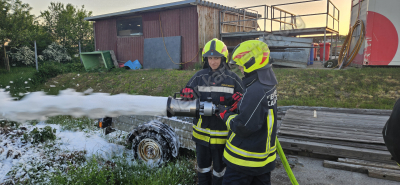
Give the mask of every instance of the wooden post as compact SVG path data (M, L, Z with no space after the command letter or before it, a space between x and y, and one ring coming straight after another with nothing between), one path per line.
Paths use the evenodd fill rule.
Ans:
M222 40L221 31L221 21L222 23L221 19L221 15L222 11L219 11L219 30L220 40Z
M37 50L36 40L34 41L35 53L35 57L36 67L37 72L38 70L38 63Z
M245 18L246 20L246 14L245 16L246 12L244 8L243 10L244 11L243 20L243 27L242 31L245 32L245 27L246 23Z

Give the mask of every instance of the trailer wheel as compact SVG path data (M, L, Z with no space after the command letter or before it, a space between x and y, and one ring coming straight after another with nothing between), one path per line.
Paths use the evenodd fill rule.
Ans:
M179 145L180 147L179 141L175 133L171 127L157 120L153 120L143 125L141 125L134 129L128 136L126 142L132 143L132 147L134 155L143 161L149 164L156 165L169 161L172 157L176 157L178 155Z
M135 138L133 143L138 143L134 145L133 144L132 148L135 155L136 156L143 161L149 164L152 164L157 165L170 160L171 155L169 154L171 153L168 144L165 140L161 135L154 132L148 131L144 132L142 132L139 136Z

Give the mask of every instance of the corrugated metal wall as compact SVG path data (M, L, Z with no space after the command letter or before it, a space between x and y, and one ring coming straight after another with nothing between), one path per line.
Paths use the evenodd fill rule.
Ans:
M141 36L137 37L118 37L117 40L117 60L123 61L127 61L129 60L133 61L137 59L143 66L143 49L144 37Z
M194 58L194 60L182 67L185 69L191 67L196 62L198 62L199 57L195 55L199 49L198 44L198 22L197 7L195 6L183 8L158 12L146 13L142 15L143 27L143 36L121 37L117 37L116 24L116 19L111 19L96 21L95 27L96 47L99 50L114 50L117 56L117 60L122 61L133 60L138 59L142 64L143 60L143 56L144 38L152 38L161 37L161 32L159 19L161 15L162 26L164 37L177 36L182 36L182 62L187 62Z
M117 19L108 19L106 20L96 21L95 27L95 31L96 49L99 50L113 50L116 52L117 39L116 20Z
M197 8L198 7L195 6L191 7L180 9L180 34L182 37L182 62L187 62L194 58L194 60L189 63L184 64L184 69L186 69L192 67L197 61L198 63L201 53L199 52L200 48L198 46L198 19Z
M118 61L122 61L125 62L129 60L134 60L138 59L141 63L143 60L143 43L144 41L142 36L128 37L117 37L116 19L105 19L107 20L96 21L95 28L96 50L113 50L116 55Z
M174 9L176 10L172 10L161 12L160 15L161 13L162 30L165 38L166 37L175 36L179 36L180 34L180 10L178 9Z
M151 13L146 13L142 15L143 27L143 34L144 38L154 38L161 37L160 29L159 16L160 12L153 12Z

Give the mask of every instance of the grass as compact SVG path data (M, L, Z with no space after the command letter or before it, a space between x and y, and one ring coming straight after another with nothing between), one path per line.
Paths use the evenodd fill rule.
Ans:
M136 71L118 70L114 70L110 72L86 73L71 73L60 75L55 78L50 79L47 83L37 87L37 90L43 90L51 94L58 94L59 90L69 88L73 88L78 91L82 92L90 88L95 92L104 92L112 94L117 94L121 93L160 96L166 96L173 95L174 92L178 92L188 82L195 71L169 70L140 70ZM50 87L55 86L57 87Z
M370 68L339 70L298 69L276 68L274 71L278 80L278 106L284 106L288 105L309 106L339 107L348 108L387 109L392 109L395 102L400 96L400 68ZM90 88L95 92L101 92L113 94L124 93L157 96L171 96L185 86L189 79L193 76L196 71L160 70L143 70L135 71L113 70L115 71L104 73L71 73L60 75L39 86L36 90L43 90L51 94L56 94L61 90L68 88L73 88L78 91L82 92ZM239 73L238 69L232 69L237 73ZM50 87L54 85L57 87Z
M320 106L331 107L379 109L392 109L395 102L400 96L400 68L368 68L354 69L343 70L306 70L284 69L274 69L279 83L278 88L278 105Z
M131 157L114 156L113 158L107 159L94 155L86 160L85 164L74 165L70 164L67 168L59 170L50 177L49 184L91 184L95 185L110 184L136 184L140 185L167 184L195 184L197 177L195 169L196 160L194 152L180 148L179 157L171 161L156 167L148 166L140 161L132 161ZM74 118L70 116L56 116L48 119L45 123L52 124L57 124L61 125L63 130L74 130L78 129L83 130L91 130L96 129L93 125L93 120L86 118ZM116 135L110 134L109 137L120 137ZM122 156L128 155L127 153ZM112 140L116 143L113 138Z
M281 68L274 69L279 83L278 88L278 105L283 106L287 105L355 108L382 109L392 109L394 103L400 96L400 68L369 68L340 70L324 70L312 69L308 70ZM20 97L29 91L38 91L42 90L52 95L57 95L61 89L72 88L80 92L91 88L95 92L101 92L113 94L124 93L157 96L171 96L185 86L189 79L199 70L138 70L134 71L121 69L115 69L109 72L79 72L62 74L49 80L43 84L32 86L30 79L35 72L35 69L30 67L21 67L17 68L11 68L11 72L0 71L0 88L4 88L9 87L10 94L15 97ZM242 76L238 69L232 69L240 76Z
M180 157L169 163L165 163L159 167L150 167L142 163L128 161L122 158L115 158L112 160L106 160L96 157L92 157L86 164L78 167L71 167L67 173L59 173L51 178L51 184L85 184L89 185L127 184L148 185L165 184L195 184L196 180L195 168L195 164L193 160L189 160Z
M195 152L184 149L180 149L179 156L171 161L160 166L149 166L139 161L132 158L131 150L126 150L123 154L114 156L106 159L97 154L90 157L86 157L86 151L75 151L61 150L58 140L45 142L40 144L28 144L31 142L29 138L27 144L31 150L37 150L43 152L43 155L33 155L31 160L26 160L15 165L7 175L9 176L3 184L91 184L95 185L110 184L136 184L140 185L167 184L196 184L197 177L195 169L196 161L195 156ZM46 121L49 124L60 124L65 129L70 130L70 128L77 127L87 129L98 129L93 127L92 120L85 118L73 118L69 116L55 116ZM24 134L10 134L13 140L24 140ZM117 138L119 134L111 134L107 136ZM44 138L43 134L35 134ZM11 124L3 125L5 127ZM18 128L13 127L14 130Z
M19 96L19 93L25 93L29 91L32 85L31 83L31 79L36 71L37 70L33 67L11 67L10 72L7 71L3 69L0 69L0 88L4 89L9 90L11 95L15 96Z
M47 120L46 121L47 124L57 124L61 126L62 130L80 131L83 130L91 130L98 129L94 126L95 124L95 120L85 117L79 118L75 118L71 116L67 116L63 115L61 116L57 116L51 117Z

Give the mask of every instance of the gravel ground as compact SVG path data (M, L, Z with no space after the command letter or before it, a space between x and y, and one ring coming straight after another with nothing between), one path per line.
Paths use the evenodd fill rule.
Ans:
M297 180L300 185L398 185L399 182L387 180L368 177L368 175L366 174L359 173L347 171L328 168L323 167L323 160L319 159L301 156L294 156L298 158L298 161L305 165L303 167L296 165L292 170ZM281 164L272 173L272 185L291 185L290 181L284 168Z

